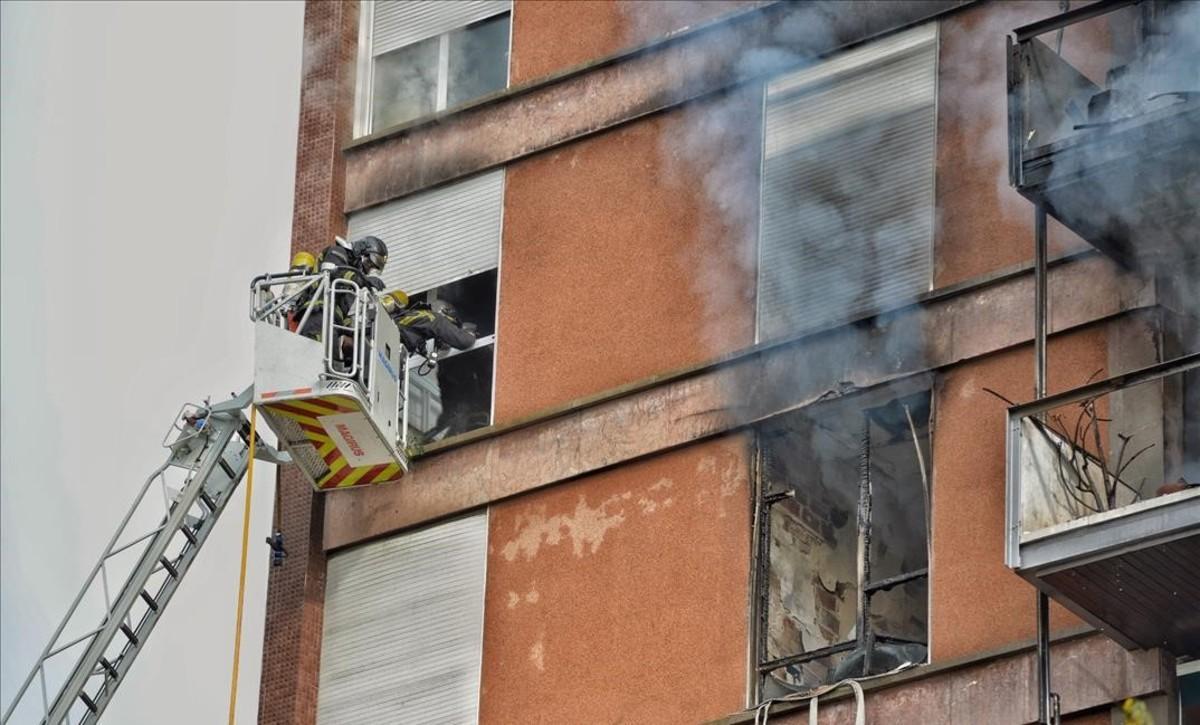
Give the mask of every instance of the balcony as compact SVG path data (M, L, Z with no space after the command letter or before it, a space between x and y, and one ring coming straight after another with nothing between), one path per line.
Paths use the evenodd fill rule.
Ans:
M1200 578L1195 575L1200 555L1200 473L1200 353L1194 353L1008 410L1006 563L1027 580L1129 649L1162 646L1178 655L1200 654Z
M1200 21L1200 5L1157 1L1103 0L1016 30L1009 39L1008 60L1010 181L1024 197L1044 207L1048 213L1125 267L1159 272L1200 265L1196 233L1200 220L1200 76L1196 60L1200 43L1193 29Z

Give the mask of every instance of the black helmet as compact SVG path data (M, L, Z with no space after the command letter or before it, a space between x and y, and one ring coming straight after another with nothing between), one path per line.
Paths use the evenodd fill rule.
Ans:
M432 306L432 310L438 314L448 318L453 322L457 323L460 322L458 312L452 304L443 300L436 300Z
M363 268L370 274L377 274L382 272L386 265L388 254L387 246L377 237L373 236L366 236L352 242L352 250L357 256Z

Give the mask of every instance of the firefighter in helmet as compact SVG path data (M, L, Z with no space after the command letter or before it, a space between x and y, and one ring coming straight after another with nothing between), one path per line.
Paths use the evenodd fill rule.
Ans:
M383 241L374 236L365 236L349 243L340 238L319 254L319 271L328 273L331 280L345 280L379 291L383 290L383 281L379 276L387 266L388 250ZM322 328L322 308L324 301L319 295L311 301L313 312L299 334L319 340ZM341 298L333 311L337 324L352 325L353 303L349 298ZM343 348L348 339L342 341Z
M436 369L442 411L428 437L432 440L467 431L471 427L470 410L474 385L462 375L452 374L461 357L452 357L441 363L436 362L439 351L453 348L462 351L472 348L476 341L475 324L463 322L455 306L444 300L410 302L403 292L394 292L380 298L381 305L397 324L402 341L409 353L424 357L425 361L418 370L418 374L426 374ZM447 384L452 377L455 383Z
M434 350L450 348L461 350L471 349L475 342L475 336L470 329L472 325L462 323L454 306L443 300L435 300L432 304L420 301L410 303L404 292L393 292L381 297L381 304L398 326L403 343L410 354L427 355L429 341L434 341Z

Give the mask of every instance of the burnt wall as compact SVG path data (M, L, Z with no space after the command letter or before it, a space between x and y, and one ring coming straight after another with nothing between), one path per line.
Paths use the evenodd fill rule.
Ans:
M1020 725L1037 721L1036 657L1032 644L995 653L984 661L955 663L918 669L897 677L865 682L865 712L869 723L985 723L989 725ZM1055 642L1052 669L1054 688L1061 696L1063 722L1096 725L1109 722L1109 705L1130 696L1162 701L1156 694L1174 692L1173 664L1164 663L1156 650L1127 651L1101 634ZM847 688L819 698L820 723L850 724L855 720L855 702ZM770 712L769 722L792 725L809 723L807 702L776 705ZM755 713L745 712L716 721L722 725L751 725Z
M496 374L495 421L501 423L630 382L708 360L754 342L754 252L756 240L761 94L748 88L643 120L508 166L500 272L500 298Z
M750 528L749 437L743 434L714 440L497 504L490 509L480 721L486 723L571 722L679 723L704 721L740 709L744 705Z

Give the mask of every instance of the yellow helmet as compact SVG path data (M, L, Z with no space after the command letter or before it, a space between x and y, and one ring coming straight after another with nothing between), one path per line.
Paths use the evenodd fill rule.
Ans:
M317 271L317 262L315 257L310 253L302 250L294 255L291 262L291 271L297 271L302 270L312 274Z
M408 303L408 298L406 294L401 291L393 291L381 295L379 299L380 303L384 310L390 314L398 313L406 307Z

